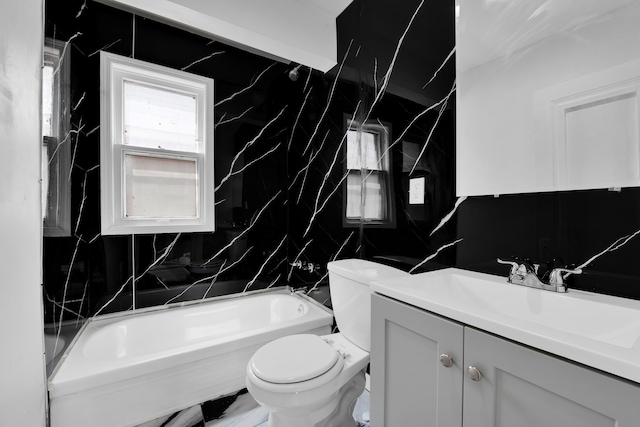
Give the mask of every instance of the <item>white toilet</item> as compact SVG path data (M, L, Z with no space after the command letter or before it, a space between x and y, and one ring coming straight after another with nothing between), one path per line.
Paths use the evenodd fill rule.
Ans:
M269 427L343 427L357 425L351 415L355 401L364 390L366 368L369 362L370 340L370 293L369 284L374 281L409 275L397 269L365 260L348 259L328 263L330 292L335 317L340 333L323 336L308 334L293 335L277 339L261 347L248 362L246 383L249 392L258 403L269 410Z

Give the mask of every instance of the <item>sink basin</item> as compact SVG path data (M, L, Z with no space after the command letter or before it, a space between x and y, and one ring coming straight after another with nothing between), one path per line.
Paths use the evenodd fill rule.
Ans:
M467 271L455 268L441 270L377 282L371 285L373 291L466 324L635 381L640 383L640 301L626 299L570 289L567 293L556 293L507 283L506 278L492 275Z

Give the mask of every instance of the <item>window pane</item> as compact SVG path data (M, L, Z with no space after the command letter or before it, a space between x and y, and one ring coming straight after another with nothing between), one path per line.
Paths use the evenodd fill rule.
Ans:
M347 201L346 214L347 218L360 218L361 214L360 205L361 201L360 199L361 185L361 181L360 174L354 174L350 173L347 178Z
M360 132L362 152L358 151L358 132L350 129L347 133L347 169L359 169L363 168L371 170L382 170L379 160L381 155L380 148L380 139L379 134L368 132Z
M384 212L385 203L384 196L386 193L385 182L382 175L376 173L366 174L364 186L365 193L364 200L361 200L362 179L360 173L350 173L347 178L347 205L346 214L348 218L361 218L361 206L364 206L364 220L381 220L385 219Z
M384 219L383 208L383 196L385 193L379 174L367 174L365 181L365 189L364 206L365 210L364 215L364 220L380 220Z
M53 128L54 98L54 89L53 66L52 64L45 64L42 71L43 72L42 76L43 80L42 89L42 136L47 136L52 137L54 132Z
M164 218L197 218L197 160L152 157L139 155L125 154L125 217Z
M143 147L192 152L198 152L197 135L197 101L195 96L169 91L126 81L124 81L124 144Z

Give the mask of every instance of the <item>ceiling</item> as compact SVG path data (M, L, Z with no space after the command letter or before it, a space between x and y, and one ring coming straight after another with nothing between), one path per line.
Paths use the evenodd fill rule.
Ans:
M461 72L497 58L504 57L518 50L556 34L584 26L591 22L606 18L606 14L614 10L637 2L638 0L529 0L523 2L515 2L511 0L456 0L458 18L458 31L459 49L458 66Z

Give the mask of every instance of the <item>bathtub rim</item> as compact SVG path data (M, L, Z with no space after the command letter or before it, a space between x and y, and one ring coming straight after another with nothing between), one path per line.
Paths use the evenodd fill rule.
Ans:
M85 330L95 321L106 321L115 319L120 320L131 316L150 313L161 312L171 308L175 309L185 307L218 302L228 300L243 298L265 294L278 294L293 295L302 298L308 303L322 310L333 317L333 311L312 298L298 292L294 292L292 288L288 286L281 286L265 289L261 289L242 293L219 296L204 299L174 303L120 312L104 314L90 317L86 319L60 357L55 367L47 379L47 388L50 393L54 392L54 388L58 389L55 394L59 394L59 384L56 388L55 378L59 370L66 360L68 355L74 348Z

